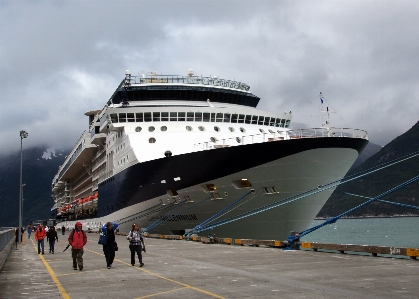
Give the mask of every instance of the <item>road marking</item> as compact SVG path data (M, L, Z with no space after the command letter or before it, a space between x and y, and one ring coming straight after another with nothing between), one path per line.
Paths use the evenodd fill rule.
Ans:
M187 287L181 287L183 288L179 288L163 292L161 292L157 293L144 296L136 298L133 299L141 299L148 298L156 296L163 294L169 293L172 292L179 290L189 288Z
M187 284L171 279L165 277L140 267L132 267L131 264L117 259L113 260L126 265L127 265L131 268L142 271L151 275L155 276L164 280L168 281L184 286L185 288L189 288L208 295L217 298L225 299L223 297L213 293ZM104 254L94 251L85 248L83 249L99 255L104 256Z
M52 279L56 285L63 299L71 299L71 298L62 285L57 277L57 276L50 266L49 265L49 264L45 259L42 254L38 254L41 259L43 263L47 269ZM36 252L38 251L37 247L33 241L34 240L31 240L33 244L34 248Z

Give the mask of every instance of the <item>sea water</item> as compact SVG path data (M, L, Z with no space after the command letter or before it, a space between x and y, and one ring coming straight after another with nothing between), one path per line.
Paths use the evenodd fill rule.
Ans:
M322 227L315 231L301 238L301 241L343 244L370 245L379 246L401 247L414 248L419 248L419 217L396 217L392 218L370 218L348 219L339 219L336 223ZM319 220L314 220L310 227L323 223L325 221Z

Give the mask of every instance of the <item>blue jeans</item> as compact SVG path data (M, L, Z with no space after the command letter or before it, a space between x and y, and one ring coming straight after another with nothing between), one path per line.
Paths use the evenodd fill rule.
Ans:
M51 241L50 239L49 244L49 252L55 253L54 252L55 239L53 240Z
M42 249L42 254L44 254L44 239L40 240L38 240L38 255L41 251L41 247Z
M28 239L30 239L31 234L32 233L28 231Z

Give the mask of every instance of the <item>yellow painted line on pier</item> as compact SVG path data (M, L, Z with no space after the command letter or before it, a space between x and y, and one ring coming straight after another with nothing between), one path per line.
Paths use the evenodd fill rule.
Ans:
M179 288L163 292L161 292L153 294L140 297L136 298L133 299L141 299L148 298L156 296L163 294L165 294L176 291L183 289L189 288L187 287L181 287L183 288Z
M213 297L218 298L224 299L224 297L218 295L208 291L180 282L160 275L150 271L143 268L136 267L132 267L131 264L117 259L113 260L126 265L127 265L132 268L138 270L142 271L149 274L162 279L168 281L184 286L185 288L189 288L208 295ZM99 255L104 256L104 254L84 248L84 250L86 250ZM145 297L140 297L143 298L147 298Z
M39 254L39 256L47 269L52 279L56 285L63 299L71 299L71 298L68 293L67 293L57 277L57 276L43 256L42 254ZM37 246L34 242L35 241L31 240L35 249L36 253L38 251Z

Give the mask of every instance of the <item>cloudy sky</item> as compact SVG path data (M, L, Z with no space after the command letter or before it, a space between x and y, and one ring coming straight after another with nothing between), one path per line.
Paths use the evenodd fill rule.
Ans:
M368 130L371 142L384 145L413 126L419 119L419 1L413 1L146 1L22 1L1 1L0 3L0 79L1 96L0 123L0 154L18 150L20 146L19 130L29 131L29 136L24 142L26 147L44 144L56 148L72 147L87 127L88 120L84 112L102 108L122 79L127 68L134 74L150 71L166 74L186 75L187 70L192 67L197 75L214 76L241 81L251 86L250 90L261 98L259 109L281 112L292 110L294 115L293 121L311 127L319 127L319 91L323 93L326 104L336 113L332 114L332 124L339 127L350 127Z

